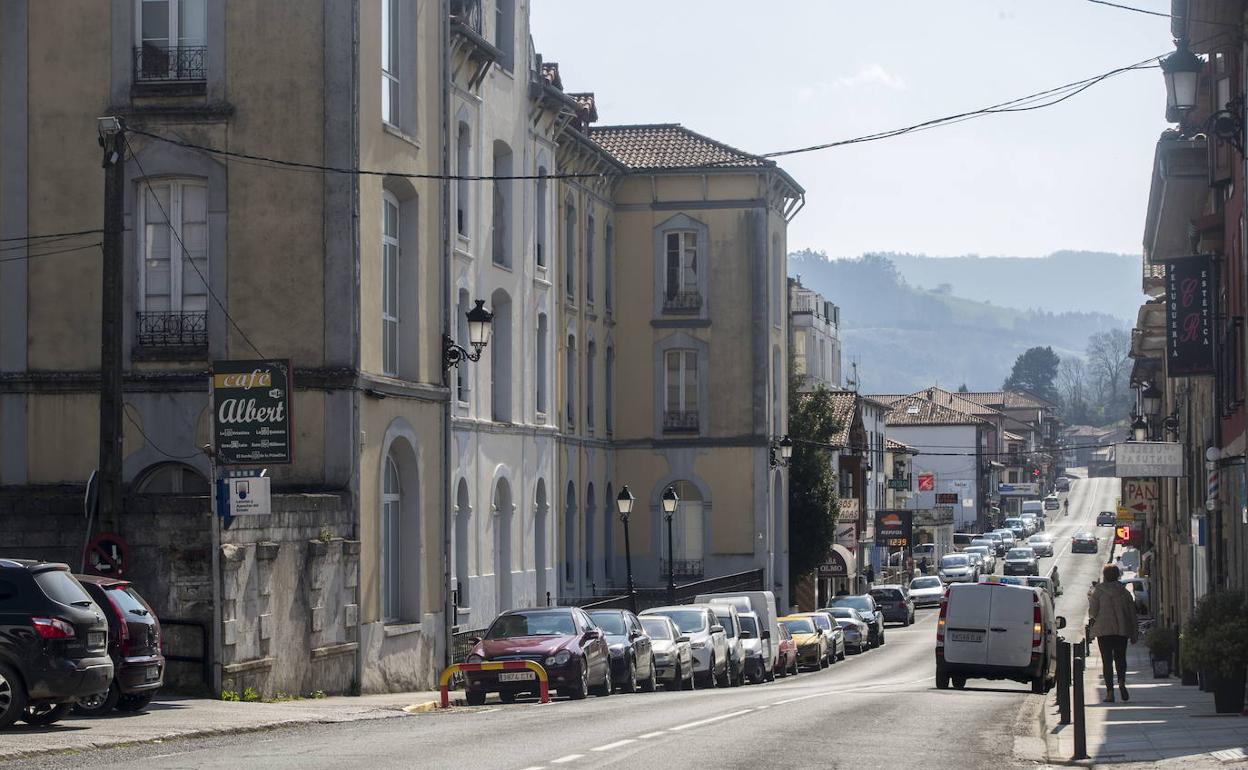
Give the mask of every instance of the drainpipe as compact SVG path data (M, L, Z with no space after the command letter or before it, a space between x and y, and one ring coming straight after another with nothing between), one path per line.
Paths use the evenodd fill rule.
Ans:
M453 406L449 388L450 374L443 361L442 351L438 350L438 358L443 376L443 385L447 395L443 412L442 439L443 484L442 519L442 559L443 567L442 594L444 618L442 666L449 666L453 661L453 628L458 621L450 587L451 575L451 544L452 522L451 518L452 480L452 436L451 425ZM450 174L449 134L450 130L450 19L449 0L439 2L441 55L439 76L440 84L441 114L440 168L443 174ZM439 261L441 273L442 330L440 338L445 339L452 335L451 285L452 253L450 217L452 187L448 179L441 181L443 206L440 221L440 240L443 245L443 252Z

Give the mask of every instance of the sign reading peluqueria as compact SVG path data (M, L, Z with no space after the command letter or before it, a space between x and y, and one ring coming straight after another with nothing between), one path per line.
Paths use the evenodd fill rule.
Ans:
M291 424L292 367L289 360L214 361L211 380L211 396L213 420L213 439L218 465L231 465L291 463L293 454Z

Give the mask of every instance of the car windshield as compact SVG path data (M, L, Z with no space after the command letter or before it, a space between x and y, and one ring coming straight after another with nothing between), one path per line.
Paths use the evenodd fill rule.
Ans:
M1012 549L1007 553L1007 560L1029 560L1034 558L1034 551L1029 548L1018 548Z
M673 620L682 633L689 633L702 631L706 629L705 616L705 612L698 610L673 610L660 613L665 615Z
M1092 533L1084 532L1079 532L1072 537L1075 539L1093 539Z
M993 541L981 538L973 541L970 547L965 550L970 550L976 548L989 548L993 547Z
M755 619L747 616L740 617L741 632L747 632L752 634L756 640L759 636L759 633Z
M1012 518L1005 521L1007 527L1019 526L1023 525L1023 520L1020 518Z
M662 619L658 618L642 618L641 621L643 629L647 635L653 639L668 640L672 639L669 624Z
M848 618L852 619L853 615L853 609L846 607L833 607L826 610L829 612L836 618Z
M1028 543L1043 543L1047 542L1047 536L1038 534L1033 536L1028 539Z
M809 617L817 627L822 630L831 630L831 623L827 616L821 615L813 615Z
M815 633L815 629L810 619L806 618L793 618L795 619L781 620L780 623L788 629L792 634L811 634Z
M730 614L722 614L716 613L717 622L724 628L725 635L729 638L735 638L736 634L736 629Z
M922 589L939 588L942 584L939 578L935 577L915 578L910 585L911 589Z
M941 568L958 567L963 567L968 566L969 560L967 556L958 554L960 555L947 555L941 558Z
M872 589L869 594L877 601L896 601L901 599L900 593L895 589Z
M839 606L852 608L860 611L873 612L873 602L868 596L845 596L839 597L833 601L834 606Z
M623 617L621 613L614 611L603 611L601 612L590 612L589 614L597 626L604 631L607 635L618 636L622 636L626 634L625 626Z
M48 598L61 604L87 607L92 605L93 601L83 588L68 572L58 569L52 569L35 573L34 578L36 582Z
M499 639L513 637L571 635L576 634L575 625L571 613L566 611L534 611L509 613L498 617L487 632L486 639Z

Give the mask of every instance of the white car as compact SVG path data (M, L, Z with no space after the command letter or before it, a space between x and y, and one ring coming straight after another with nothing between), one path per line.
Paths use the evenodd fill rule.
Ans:
M651 639L654 662L658 678L667 690L694 689L694 679L693 662L688 637L682 634L671 619L665 616L639 617L644 631Z
M982 560L981 573L991 574L995 572L996 566L996 561L995 550L991 541L982 540L965 549L963 553L972 554L978 554ZM985 544L978 544L981 542Z
M1039 557L1050 557L1054 556L1053 540L1051 536L1042 532L1030 536L1027 541L1027 546L1031 548Z
M827 609L844 631L846 651L860 653L870 648L870 628L857 610L849 607L833 607Z
M939 605L945 591L945 586L939 577L929 576L914 578L909 585L910 597L916 607L931 606Z
M938 576L945 583L961 582L972 583L978 580L978 571L971 561L969 556L963 553L949 554L941 558Z
M704 687L726 686L730 684L731 660L726 635L711 606L694 604L646 609L641 615L642 619L648 616L659 615L669 617L689 640L693 659L693 671Z

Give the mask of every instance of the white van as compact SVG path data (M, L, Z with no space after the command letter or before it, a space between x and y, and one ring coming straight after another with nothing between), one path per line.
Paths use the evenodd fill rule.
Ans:
M770 680L774 678L775 665L779 650L780 634L775 596L772 591L744 591L735 592L700 594L693 599L697 603L722 604L731 604L740 612L753 612L758 618L763 645L765 666L765 677Z
M1005 679L1030 684L1033 693L1045 693L1051 688L1056 678L1057 630L1065 626L1065 619L1055 616L1053 600L1047 591L1039 588L993 582L952 584L941 604L937 628L935 681L938 689L947 689L951 680L955 688L962 689L968 678L989 679Z
M1044 503L1040 500L1028 500L1022 502L1020 514L1030 513L1034 513L1037 517L1044 518L1045 514Z

